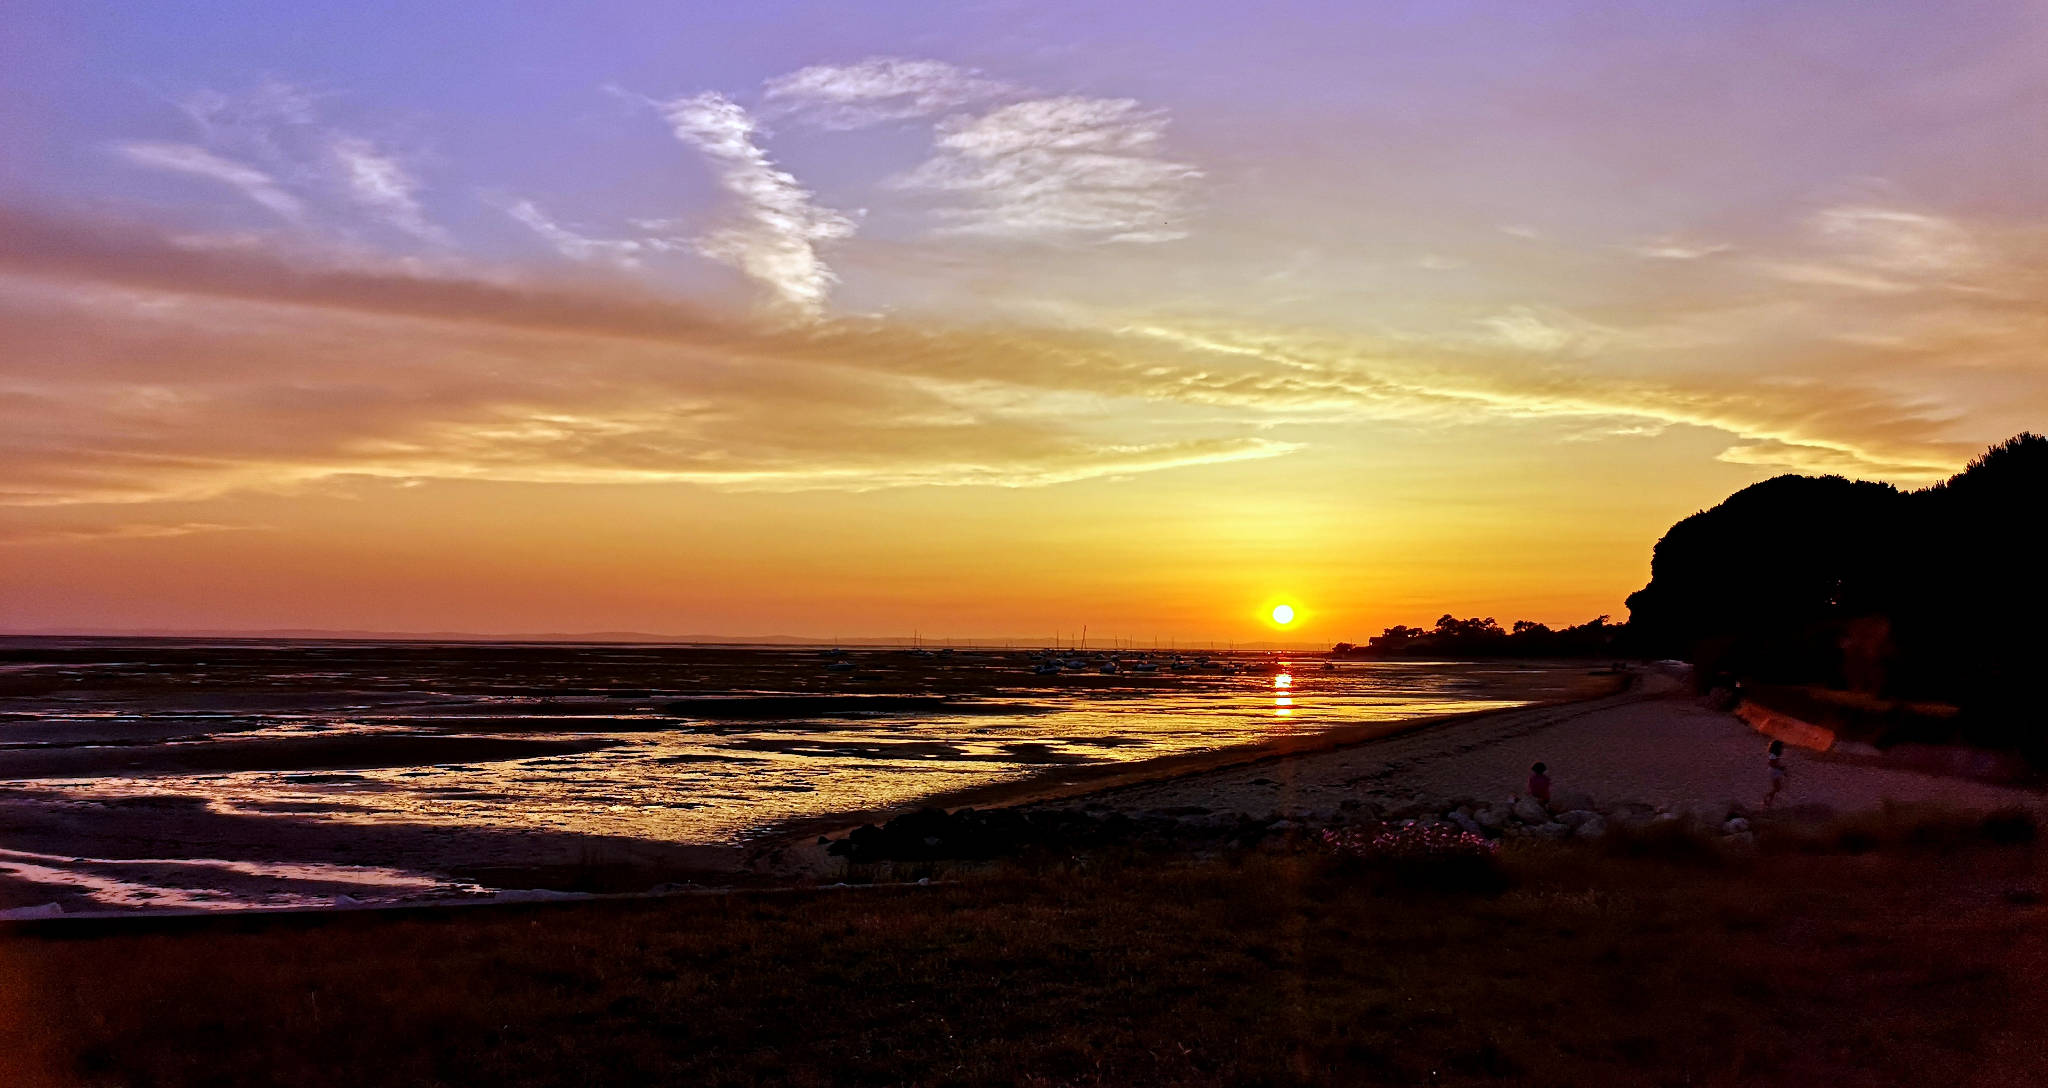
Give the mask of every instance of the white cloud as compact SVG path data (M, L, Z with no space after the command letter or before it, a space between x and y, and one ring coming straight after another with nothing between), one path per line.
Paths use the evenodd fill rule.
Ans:
M0 213L0 327L19 348L13 385L0 393L0 506L174 498L356 475L394 479L671 480L747 489L861 488L956 482L1023 485L1287 452L1285 427L1381 420L1444 427L1502 419L1548 421L1572 435L1653 433L1658 428L1704 428L1730 437L1724 460L1920 481L1953 472L1981 441L2018 428L1958 422L1963 403L2024 419L2041 405L2035 365L2044 284L2023 280L2020 295L1946 295L1940 323L1892 328L1933 366L2004 366L1912 393L1884 376L1816 370L1812 345L1784 344L1782 372L1768 380L1711 364L1649 375L1575 366L1569 353L1524 366L1478 336L1430 346L1348 334L1231 323L957 327L876 318L792 326L726 322L638 292L346 268L322 270L253 250L189 250L158 240ZM1586 323L1561 310L1504 310L1505 328L1538 342ZM1663 331L1595 326L1625 347Z
M233 147L266 159L280 159L287 155L279 140L281 132L295 128L308 128L316 122L318 95L292 84L272 79L243 92L231 94L204 88L184 98L176 105L199 130L206 144Z
M768 287L783 304L800 313L816 315L836 278L817 253L817 244L850 236L855 228L851 218L817 205L791 174L778 168L756 141L757 125L745 109L721 94L708 92L659 104L677 139L700 150L710 162L723 189L738 201L738 222L702 237L696 245L702 254L733 266Z
M532 282L506 283L282 264L257 253L188 253L153 242L136 247L26 223L0 233L0 325L30 367L0 398L0 508L195 499L243 489L290 489L320 481L465 479L541 482L686 482L733 490L859 490L911 486L1034 486L1284 455L1300 447L1247 422L1173 418L1121 393L1077 391L1072 410L1047 413L1039 385L1063 353L1011 337L853 322L724 324L642 294L565 292Z
M446 234L426 220L416 196L420 184L396 158L381 151L369 141L355 136L336 135L328 143L329 152L342 171L342 180L353 199L376 214L389 225L422 240L446 242Z
M1519 305L1480 321L1489 341L1514 350L1545 354L1554 354L1597 350L1612 340L1616 331L1560 310Z
M1164 111L1145 110L1135 100L1057 97L1013 103L977 116L950 119L939 126L933 157L893 183L900 188L932 194L954 203L942 209L946 233L1024 240L1078 239L1117 242L1160 242L1184 237L1189 188L1201 175L1195 167L1164 158L1160 150L1167 121Z
M1726 243L1703 243L1669 235L1661 237L1648 239L1632 247L1632 251L1639 256L1650 259L1687 261L1703 259L1731 250L1733 246Z
M1817 286L1841 288L1877 294L1902 294L1916 290L1918 285L1899 278L1884 275L1845 264L1813 261L1764 260L1754 266L1766 275L1789 282Z
M1813 225L1822 237L1840 247L1849 260L1899 274L1940 276L1973 269L1981 258L1967 231L1951 219L1893 208L1857 205L1827 208L1816 216Z
M1879 455L1836 444L1765 439L1740 442L1719 452L1715 459L1724 463L1787 469L1808 473L1845 475L1854 478L1866 478L1874 474L1895 478L1920 479L1947 474L1951 466L1910 460L1890 461Z
M165 523L128 522L101 526L79 527L0 529L0 546L83 543L110 541L155 540L207 533L253 531L263 531L270 527L261 525L208 523L200 522Z
M637 266L639 256L651 249L665 248L644 239L603 239L586 236L561 225L546 214L532 200L518 200L500 205L508 216L532 230L565 257L580 261L605 261L628 267Z
M1217 329L1196 333L1161 327L1131 327L1126 333L1234 359L1252 359L1284 370L1247 383L1224 369L1159 373L1154 395L1278 413L1339 412L1347 417L1455 421L1491 418L1548 419L1582 425L1596 422L1610 434L1650 433L1673 426L1706 427L1739 439L1720 458L1731 463L1770 465L1798 471L1842 472L1919 482L1953 473L1970 452L1970 443L1953 441L1938 410L1900 395L1833 381L1783 381L1765 386L1701 373L1666 381L1626 379L1557 367L1530 369L1475 368L1411 363L1331 341L1262 334L1249 337ZM1521 330L1546 343L1565 343L1531 327Z
M428 220L420 199L424 184L408 169L403 158L368 137L322 123L319 106L324 95L274 79L235 94L203 88L174 103L198 132L198 143L137 141L116 145L119 152L140 165L210 178L232 187L251 200L301 225L331 226L347 236L366 213L379 223L435 245L452 244L446 232Z
M1896 208L1867 205L1844 205L1823 209L1808 222L1811 244L1803 256L1762 260L1755 267L1766 275L1790 282L1883 295L1902 295L1932 287L1973 289L1972 280L1982 279L1989 262L1984 250L1968 229L1946 217Z
M207 179L230 187L251 201L290 221L299 221L304 215L304 206L299 199L283 189L271 175L254 167L224 158L198 146L180 143L137 141L117 144L115 150L130 162L143 167Z
M765 84L764 99L773 114L793 116L802 121L825 129L848 130L937 115L952 109L1012 93L1012 87L942 61L875 57L846 65L816 65L773 78Z

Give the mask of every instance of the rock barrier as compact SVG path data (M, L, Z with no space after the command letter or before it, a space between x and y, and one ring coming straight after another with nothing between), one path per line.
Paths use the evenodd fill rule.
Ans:
M1598 841L1614 831L1672 823L1692 833L1747 839L1753 835L1749 808L1733 801L1701 802L1662 807L1634 801L1601 805L1583 794L1568 794L1547 804L1528 798L1488 802L1465 797L1384 805L1350 799L1334 810L1287 810L1258 815L1193 806L1130 812L1094 805L951 811L928 808L857 828L841 837L820 839L828 854L854 862L980 860L1039 852L1073 853L1113 846L1175 850L1283 846L1306 842L1328 828L1444 825L1492 840L1532 838L1560 841ZM1832 814L1816 806L1802 806L1799 816L1820 819Z

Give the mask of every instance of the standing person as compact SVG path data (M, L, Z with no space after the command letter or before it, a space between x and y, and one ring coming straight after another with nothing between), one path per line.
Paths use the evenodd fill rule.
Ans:
M1772 808L1776 797L1785 787L1787 775L1783 760L1784 744L1783 740L1773 740L1768 748L1769 790L1761 805L1767 809Z
M1527 782L1527 793L1540 803L1547 806L1551 800L1551 783L1547 773L1547 764L1538 761L1533 766Z

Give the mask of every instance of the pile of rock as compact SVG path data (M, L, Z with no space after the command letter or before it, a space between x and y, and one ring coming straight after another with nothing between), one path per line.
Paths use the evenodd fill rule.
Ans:
M1491 803L1462 798L1434 803L1414 803L1388 812L1389 823L1448 824L1470 833L1491 838L1600 839L1616 828L1639 828L1674 822L1691 832L1724 836L1742 843L1754 840L1746 809L1733 801L1703 802L1663 807L1637 802L1601 806L1583 794L1560 794L1547 804L1530 797Z
M1187 830L1177 818L1134 816L1115 811L1045 807L1026 809L962 809L950 812L932 807L899 816L881 825L865 824L839 839L821 839L829 854L858 862L993 858L1040 850L1068 852L1136 842L1172 840Z
M1714 833L1745 842L1752 836L1746 811L1732 802L1661 808L1639 802L1601 806L1585 795L1560 794L1547 805L1528 798L1491 802L1462 798L1384 806L1350 799L1334 810L1279 810L1262 816L1191 806L1128 813L1098 804L956 811L929 808L899 816L881 825L863 825L840 839L820 839L829 854L857 862L989 859L1034 851L1077 852L1111 846L1186 851L1255 847L1284 849L1319 835L1324 828L1411 824L1442 824L1492 839L1596 840L1616 827L1638 827L1679 820L1687 830Z
M841 838L820 838L828 854L857 862L985 859L1037 851L1071 853L1107 847L1185 851L1245 847L1307 835L1329 826L1378 822L1376 809L1355 804L1335 812L1274 812L1262 817L1195 806L1128 813L1094 803L1077 807L1037 806L1021 809L963 809L952 812L930 808L899 816L881 825L863 825Z

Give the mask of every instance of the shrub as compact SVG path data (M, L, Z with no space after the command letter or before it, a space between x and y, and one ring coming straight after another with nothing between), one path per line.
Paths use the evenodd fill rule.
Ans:
M1814 854L1869 852L1879 850L1915 849L1952 850L1980 841L2002 846L2025 846L2035 841L2039 831L2035 815L2024 808L2008 808L1981 814L1938 804L1887 804L1882 810L1847 814L1817 825L1772 827L1767 840L1772 849Z
M1999 845L2024 845L2034 843L2038 833L2037 824L2032 814L2025 810L2016 808L2002 810L1985 815L1981 825L1981 833L1986 840Z
M1720 864L1727 859L1720 837L1710 831L1692 827L1682 820L1658 820L1638 825L1622 824L1611 829L1604 841L1605 849L1617 856L1655 860L1674 864L1711 866Z
M1360 871L1387 889L1477 893L1496 893L1506 888L1509 879L1498 858L1498 844L1483 837L1441 825L1400 824L1374 829L1333 829L1322 832L1321 843L1342 870Z

